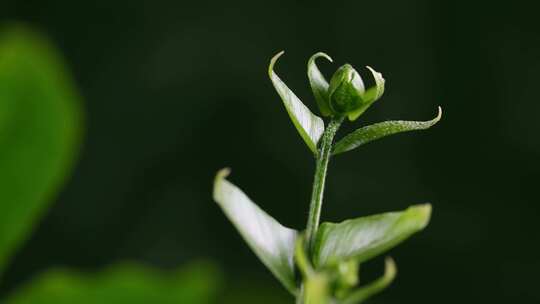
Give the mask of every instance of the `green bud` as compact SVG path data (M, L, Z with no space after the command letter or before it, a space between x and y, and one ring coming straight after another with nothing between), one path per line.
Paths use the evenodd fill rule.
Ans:
M377 72L368 66L368 68L372 74L375 80L375 86L366 89L362 79L358 72L350 64L345 64L336 71L330 82L328 90L328 105L333 115L347 115L351 121L355 120L377 100L381 97L384 91L385 81L381 74Z
M337 70L331 79L329 89L329 104L333 112L339 114L345 114L361 107L364 103L363 96L365 92L365 88L362 79L356 70L350 64L345 64Z

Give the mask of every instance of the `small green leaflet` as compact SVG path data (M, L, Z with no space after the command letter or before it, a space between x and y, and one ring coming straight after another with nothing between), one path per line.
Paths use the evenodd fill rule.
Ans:
M395 277L397 272L395 264L393 260L388 257L385 262L385 272L383 276L375 281L352 292L341 304L358 304L362 303L369 298L374 295L380 292L386 288L391 284Z
M250 200L249 197L233 184L226 180L229 170L223 169L217 173L214 185L214 199L222 209L229 219L237 229L249 246L259 258L292 294L296 294L296 289L293 260L295 249L295 244L297 237L297 231L283 226L273 218L266 213Z
M268 70L269 76L275 88L280 96L293 123L303 139L314 154L317 154L317 144L324 131L324 123L322 119L311 112L277 75L273 71L276 60L285 52L283 51L272 57Z
M308 71L307 73L312 90L320 111L324 116L329 116L331 113L328 103L328 91L329 85L327 81L318 68L316 64L316 58L322 57L326 59L331 62L333 62L332 58L326 54L322 52L318 52L311 57L308 62Z
M364 106L348 114L349 121L354 121L360 116L376 101L383 95L385 87L385 80L382 75L382 74L376 71L372 67L367 66L373 76L375 80L375 86L368 89L364 94L363 98L367 101Z
M377 100L383 95L385 87L385 80L382 75L382 74L376 71L371 67L370 66L366 66L366 68L368 68L372 74L375 80L376 84L374 88L374 96L368 96L370 99Z
M334 155L352 150L362 145L381 138L391 135L404 132L420 130L425 130L436 124L441 118L442 114L442 110L440 106L438 109L438 114L434 119L427 121L388 121L377 123L367 126L358 129L349 134L335 144L333 152Z
M348 220L338 223L323 223L320 228L315 242L314 251L314 262L317 268L338 263L345 260L354 259L361 263L366 261L388 250L403 241L416 232L420 231L428 224L431 213L431 205L426 204L408 207L405 211L399 212L392 212L380 214Z

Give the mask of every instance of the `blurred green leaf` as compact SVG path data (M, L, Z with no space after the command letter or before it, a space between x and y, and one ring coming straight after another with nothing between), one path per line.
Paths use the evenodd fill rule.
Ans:
M309 80L312 90L320 111L323 116L328 116L332 113L329 106L328 91L329 85L323 74L320 71L317 66L316 61L317 58L322 57L332 62L332 58L326 54L322 52L318 52L311 57L308 62L308 76Z
M387 258L385 262L385 272L383 276L375 281L352 292L341 304L358 304L362 303L369 298L378 293L382 291L386 288L391 284L395 277L397 272L396 267L394 262L391 258Z
M14 251L26 238L39 217L54 197L72 167L81 135L81 116L79 100L75 87L57 51L43 37L20 26L15 26L0 32L0 202L1 206L0 219L0 273Z
M321 267L338 263L345 260L354 259L361 263L388 250L412 235L412 234L421 230L428 224L431 212L431 207L429 204L412 206L401 212L392 212L380 214L344 221L340 223L323 223L320 228L315 242L314 251L314 262L316 266Z
M273 71L276 60L285 52L282 51L273 57L271 60L268 71L269 75L276 90L280 96L293 123L303 139L314 154L317 154L317 144L324 131L324 123L322 119L311 112L277 75Z
M104 303L127 304L147 304L151 303L168 304L199 304L212 303L220 278L216 270L210 264L191 264L188 268L182 270L169 272L162 272L145 267L127 264L117 265L97 273L85 274L68 270L52 270L46 272L15 291L3 304L91 304Z
M343 138L334 145L333 155L338 154L352 150L362 145L381 138L391 135L404 132L428 129L439 121L442 115L442 110L439 106L438 111L438 115L434 119L427 121L388 121L377 123L357 129Z
M228 218L232 222L249 246L274 275L292 294L296 294L296 289L293 259L297 235L296 231L283 226L253 203L240 189L225 179L229 173L229 169L222 169L216 176L214 187L214 199L220 206Z

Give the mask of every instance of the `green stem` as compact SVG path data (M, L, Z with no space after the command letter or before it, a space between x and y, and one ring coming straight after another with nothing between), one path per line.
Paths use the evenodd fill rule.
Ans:
M343 117L332 118L321 139L319 152L316 158L316 166L312 193L308 219L306 231L306 235L308 252L310 252L313 245L318 228L322 206L324 188L328 164L332 148L333 139L343 120Z

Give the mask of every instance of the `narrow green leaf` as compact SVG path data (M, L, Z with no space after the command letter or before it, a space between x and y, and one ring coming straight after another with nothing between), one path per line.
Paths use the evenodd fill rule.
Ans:
M373 76L375 80L375 86L368 89L365 93L363 97L365 104L361 107L349 113L348 117L350 121L354 121L361 115L376 101L383 95L385 87L385 80L382 75L382 74L367 66Z
M70 270L60 269L47 271L19 288L2 303L7 304L91 304L104 303L127 304L146 304L150 303L169 304L207 304L214 303L220 278L219 274L211 265L204 263L197 263L180 270L164 272L134 264L123 264L113 266L95 273L82 273Z
M360 128L347 135L337 143L334 147L333 153L334 155L349 151L369 142L391 135L404 132L420 130L425 130L436 124L441 118L442 114L442 110L439 106L437 115L434 119L427 121L387 121Z
M81 118L80 99L72 79L56 49L43 37L19 25L0 30L0 203L2 207L0 214L0 273L14 252L28 236L46 208L53 200L72 168L78 149L81 136Z
M395 264L393 260L389 256L385 262L385 272L383 276L375 281L352 292L341 304L358 304L362 303L369 298L374 295L380 292L386 288L391 284L395 277L397 272Z
M322 119L311 112L277 75L273 71L276 60L284 53L284 50L273 57L270 62L268 72L274 86L280 96L291 119L294 125L307 145L314 154L317 154L317 144L324 131L324 123Z
M320 228L315 242L314 251L314 262L317 267L322 267L328 265L333 265L342 261L350 259L354 259L361 263L382 253L390 249L404 240L413 234L423 229L429 222L431 211L431 205L425 204L410 207L404 211L400 212L392 212L380 214L344 221L340 223L323 223Z
M331 62L333 62L332 58L326 54L322 52L318 52L311 57L308 62L308 76L314 97L323 116L328 116L332 113L329 107L328 91L329 85L323 74L320 71L317 66L316 61L317 58L322 57L326 59Z
M284 227L255 204L237 187L225 179L229 173L229 169L222 169L216 176L214 187L214 199L220 206L228 218L232 222L249 246L259 258L290 292L295 294L296 292L293 261L297 236L297 231Z

